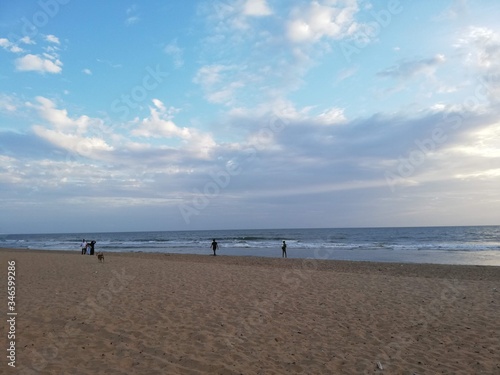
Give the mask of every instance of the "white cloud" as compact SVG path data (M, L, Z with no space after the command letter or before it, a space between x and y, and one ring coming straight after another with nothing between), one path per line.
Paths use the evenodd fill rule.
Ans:
M176 138L182 141L183 148L197 157L202 158L207 158L216 145L216 144L210 135L201 132L194 128L180 127L175 124L173 120L173 116L178 110L172 107L167 109L163 103L157 99L153 100L154 107L150 107L150 115L139 122L139 127L132 131L131 135L139 137L152 138Z
M379 76L397 78L407 79L422 73L428 75L432 75L435 71L437 67L446 61L445 55L439 54L431 58L428 58L416 60L407 60L403 61L397 65L393 66L382 71L378 73Z
M444 111L446 109L446 105L442 103L437 103L433 105L430 108L431 111L437 111L435 112Z
M7 39L5 38L0 38L0 47L5 48L11 47L9 46L13 44Z
M86 68L82 70L83 73L87 75L92 75L92 71L90 69Z
M107 151L111 151L114 149L102 139L95 137L86 137L76 134L67 133L60 131L45 128L41 126L36 125L32 128L36 134L53 144L63 149L74 152L86 157L94 158L98 156L94 152Z
M268 5L266 0L246 0L246 1L243 7L243 14L244 14L248 16L268 16L272 14L272 11Z
M264 104L264 109L263 113L270 111L274 115L280 118L285 119L289 121L299 121L304 120L308 117L308 113L310 108L297 109L295 105L289 100L281 98L276 98L273 102ZM251 115L251 111L249 114Z
M28 36L24 36L24 37L20 39L20 42L28 45L32 45L36 44L35 41L34 41Z
M55 103L51 100L47 98L43 97L37 97L36 100L39 103L36 107L38 111L42 118L43 118L53 125L59 128L70 126L74 122L68 116L67 110L63 109L57 109Z
M93 119L85 115L83 115L75 119L69 117L67 109L58 109L53 101L47 98L39 96L35 98L38 104L29 104L35 108L36 108L41 117L47 121L57 130L73 132L80 134L86 133L91 125L100 125L102 121ZM99 121L99 124L95 123Z
M309 135L304 135L291 142L301 141L312 135L314 138L315 129L322 132L331 126L349 123L343 108L335 107L325 109L319 112L315 106L308 106L300 108L296 106L289 100L278 98L271 102L266 102L254 108L245 108L241 107L235 108L229 112L231 120L234 124L247 124L248 130L254 130L257 125L256 133L251 133L247 139L239 144L233 142L232 147L235 149L242 149L250 147L275 151L284 149L286 146L275 135L264 140L265 142L256 143L256 141L264 137L258 134L262 132L262 127L266 128L275 122L279 122L283 128L287 126L290 128L301 128L305 126L311 127L306 131Z
M355 75L359 70L359 65L355 65L357 66L351 66L351 67L340 70L338 74L337 75L336 81L337 83L347 79Z
M165 112L166 112L166 108L163 102L156 98L152 100L153 103L160 111ZM172 113L174 112L172 109L170 113Z
M323 112L319 115L317 117L317 121L322 124L327 125L332 125L336 124L343 123L347 120L344 114L344 109L335 107L327 110Z
M137 4L136 6L135 4L129 7L128 7L126 11L127 17L125 21L126 25L129 26L130 26L139 22L140 20L139 16L137 15L138 9Z
M471 131L469 135L470 139L474 141L467 145L461 147L460 150L467 155L476 155L485 158L500 159L500 123L496 123L476 131Z
M205 97L209 102L227 105L235 104L237 91L245 86L243 74L241 74L241 69L236 66L222 65L217 64L215 65L209 65L201 67L196 74L193 82L201 85L205 93Z
M157 99L153 99L154 108L150 106L150 116L143 119L140 123L139 128L132 130L131 134L135 136L150 138L164 137L168 138L172 137L189 138L190 134L188 128L180 128L172 121L172 117L169 112L161 101Z
M39 55L28 54L24 56L15 60L15 66L18 71L35 71L41 73L47 73L56 74L62 72L62 63L59 59L43 58Z
M128 25L132 25L138 23L140 19L138 16L131 16L126 19L126 24Z
M59 38L53 35L46 35L45 40L51 43L58 44L60 44Z
M239 81L235 81L229 83L223 87L219 89L213 90L206 95L207 100L212 103L222 104L227 105L231 105L235 103L234 99L236 95L235 94L237 90L245 87L244 83Z
M115 149L105 141L103 137L111 133L105 128L102 120L98 119L94 119L84 115L75 118L71 118L66 109L58 109L53 101L44 97L36 97L36 104L28 103L28 107L32 107L36 109L41 117L48 122L49 127L38 125L33 126L33 130L37 135L58 147L83 156L96 159L99 155L95 153L104 151L108 152Z
M496 103L500 102L500 33L488 28L482 27L470 27L458 41L455 47L460 56L469 76L475 77L474 83L476 91L480 86L482 90L486 89L488 97L490 101ZM481 95L476 92L474 95Z
M20 53L24 52L24 50L18 46L17 45L13 45L10 49L11 52L16 53Z
M221 33L242 32L248 33L254 31L254 24L251 20L272 15L273 11L269 6L267 0L237 0L232 2L218 1L212 1L209 6L208 3L201 6L201 11L208 13L208 19L213 22L214 30L217 34Z
M17 111L17 106L15 97L0 93L0 111L13 112Z
M456 178L461 179L468 179L476 181L479 180L493 180L497 181L500 176L500 169L496 168L497 169L493 168L494 169L491 169L479 172L474 172L467 174L458 174L457 173Z
M273 118L277 118L288 121L305 121L310 120L309 112L311 111L312 107L298 108L289 100L281 97L277 97L270 101L264 101L255 107L235 107L228 112L228 115L237 122L241 119L262 118L268 116L272 116Z
M482 27L470 27L462 38L460 38L456 46L460 50L464 53L467 63L472 66L484 69L487 69L494 66L498 66L500 57L500 35L494 31L490 29Z
M356 24L354 16L359 10L358 5L356 0L342 0L337 2L324 2L312 1L308 6L301 6L294 9L287 25L287 36L290 41L297 43L307 42L307 43L320 41L322 38L341 39L353 33Z
M132 131L132 135L141 137L152 138L180 138L186 140L192 138L192 133L189 129L184 127L182 128L177 126L168 116L166 108L156 100L156 108L150 107L150 116L144 119L140 122L140 126Z
M0 47L1 47L8 51L15 53L19 53L24 52L24 50L15 44L11 42L6 38L0 38Z
M173 41L164 48L164 52L169 55L172 56L175 68L179 68L184 65L183 56L183 50L178 46L177 41Z
M221 80L221 73L228 70L232 69L231 67L217 64L218 65L209 65L201 67L198 71L193 81L198 84L205 86L210 86L219 83Z
M212 63L202 66L196 73L193 81L202 87L205 99L211 103L221 104L236 109L248 106L254 106L263 101L273 102L277 99L286 99L290 93L298 90L304 82L303 78L313 66L321 64L322 54L332 50L333 46L328 43L314 43L326 38L330 41L350 35L355 28L354 15L357 10L357 2L352 0L332 1L328 0L309 2L305 5L296 6L307 2L283 2L282 16L278 17L251 17L246 13L265 14L272 13L267 2L239 0L231 2L216 1L210 8L206 3L203 9L207 15L209 32L204 41L203 55L207 55ZM303 22L311 33L303 38L294 34L293 22ZM290 43L290 38L296 41L302 40L308 43Z
M97 62L104 64L109 67L115 69L122 68L123 66L122 64L118 64L108 60L96 59Z

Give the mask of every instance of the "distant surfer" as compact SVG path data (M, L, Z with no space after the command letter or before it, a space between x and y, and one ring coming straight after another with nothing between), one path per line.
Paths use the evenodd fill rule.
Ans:
M282 256L283 258L287 258L287 254L286 250L287 246L284 240L283 239L282 252Z

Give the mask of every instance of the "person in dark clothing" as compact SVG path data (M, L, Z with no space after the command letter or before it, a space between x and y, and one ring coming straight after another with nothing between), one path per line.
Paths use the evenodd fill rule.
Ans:
M211 247L213 251L213 255L216 256L216 251L218 248L218 244L214 238L211 244Z
M91 241L90 246L91 246L90 255L94 255L94 248L96 241Z
M283 258L287 258L287 254L286 250L287 246L284 240L283 239L282 252L282 256Z

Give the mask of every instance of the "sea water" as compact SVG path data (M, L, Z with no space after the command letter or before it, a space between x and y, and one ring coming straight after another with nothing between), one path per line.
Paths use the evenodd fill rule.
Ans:
M115 252L146 252L204 254L212 254L210 247L212 239L216 239L219 245L218 255L280 257L282 241L286 241L288 258L305 258L365 261L427 263L483 265L493 265L500 266L500 226L458 226L454 227L370 228L267 229L257 230L171 231L99 233L31 234L16 234L0 235L0 247L57 250L73 250L79 254L82 239L96 241L96 251Z

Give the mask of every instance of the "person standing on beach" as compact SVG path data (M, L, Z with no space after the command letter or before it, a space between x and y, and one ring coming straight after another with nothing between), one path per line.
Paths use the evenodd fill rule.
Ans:
M216 256L216 251L218 248L218 244L214 238L211 245L211 247L213 251L213 255Z
M287 254L286 250L287 246L284 240L283 239L282 252L282 256L283 258L287 258Z
M86 251L87 244L85 240L86 239L82 239L81 248L81 254L84 255L85 255Z

